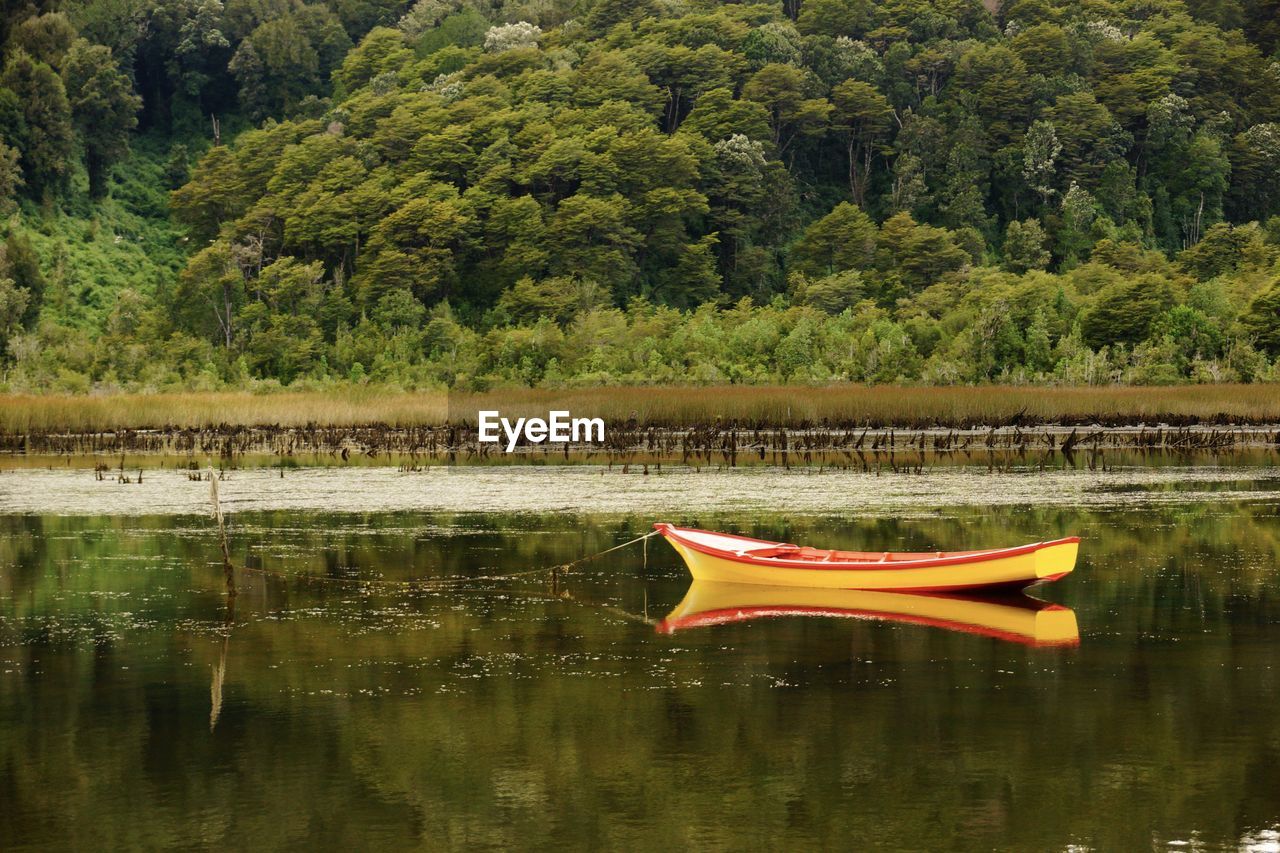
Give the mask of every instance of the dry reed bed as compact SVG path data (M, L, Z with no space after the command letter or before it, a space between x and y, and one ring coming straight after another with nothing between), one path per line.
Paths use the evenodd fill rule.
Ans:
M380 423L396 426L443 424L448 418L448 396L442 392L395 393L363 388L330 392L293 392L270 394L234 392L89 395L0 395L0 432L14 434L49 432L86 433L123 430L174 429L205 429L248 426L302 427L311 424L339 426Z
M1122 426L1160 423L1182 426L1197 424L1280 424L1280 385L1234 385L1163 387L1029 387L1025 386L919 387L845 385L808 387L787 386L635 387L557 391L537 389L451 396L449 408L453 420L474 419L478 409L499 409L506 415L541 415L553 408L639 424L678 428L718 421L791 428L813 425L922 428L929 427L969 428L1013 423Z
M336 428L401 429L474 423L479 409L497 409L505 416L544 416L551 409L569 410L576 416L603 417L612 429L643 427L690 429L712 424L745 428L803 429L817 425L835 428L973 428L1008 425L1127 426L1140 425L1255 425L1280 423L1280 385L1223 385L1164 387L913 387L842 385L818 386L729 386L617 387L561 390L507 389L485 393L399 392L366 387L321 392L132 394L81 396L36 395L0 397L0 433L15 436L155 430L225 431L243 427L274 429L329 427Z

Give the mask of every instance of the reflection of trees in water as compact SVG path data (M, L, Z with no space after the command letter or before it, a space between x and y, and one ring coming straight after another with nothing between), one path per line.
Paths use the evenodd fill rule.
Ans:
M831 620L779 620L661 638L647 626L554 600L540 587L387 596L327 585L245 577L234 620L235 666L226 667L229 631L216 540L181 519L0 519L0 660L20 659L27 675L0 691L0 796L7 805L0 837L61 838L87 847L119 838L140 846L204 843L366 845L417 840L435 845L750 846L762 837L815 844L1037 849L1074 842L1105 849L1149 848L1152 831L1198 830L1205 841L1233 839L1280 816L1273 775L1280 751L1275 654L1280 605L1270 591L1280 559L1280 522L1272 505L1164 507L1128 513L1082 513L1067 509L965 510L911 520L711 516L683 521L781 539L851 547L873 541L893 548L978 547L1079 532L1086 538L1077 575L1040 593L1075 607L1086 643L1077 651L1034 650L936 630ZM558 562L642 533L649 519L278 515L239 517L232 547L278 570L403 578L427 574L473 574ZM654 546L649 584L639 583L639 548L573 577L573 594L639 611L646 593L657 612L677 602L688 583L676 555ZM59 634L50 621L84 630Z

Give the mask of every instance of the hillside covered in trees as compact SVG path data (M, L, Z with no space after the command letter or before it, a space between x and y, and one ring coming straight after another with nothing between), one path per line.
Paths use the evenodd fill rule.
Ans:
M311 0L76 0L48 5L5 3L0 80L0 194L6 218L0 266L0 389L319 387L339 381L479 390L504 384L767 381L1165 383L1192 381L1280 381L1280 1L1256 0L789 0L773 5L708 0Z

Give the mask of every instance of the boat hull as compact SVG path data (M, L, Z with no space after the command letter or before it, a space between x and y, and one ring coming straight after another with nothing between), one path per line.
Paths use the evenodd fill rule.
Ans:
M796 587L909 591L957 591L1004 587L1017 588L1060 578L1073 570L1078 552L1078 539L1072 538L1001 550L941 558L855 564L827 563L816 565L798 560L763 560L716 545L716 540L686 535L707 532L659 525L660 531L685 562L694 580ZM724 537L761 545L778 544L733 537Z

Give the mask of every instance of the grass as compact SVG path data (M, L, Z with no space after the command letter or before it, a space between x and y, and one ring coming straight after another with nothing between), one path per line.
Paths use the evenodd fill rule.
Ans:
M450 397L450 412L475 418L477 408L498 408L506 415L542 413L553 407L612 420L635 418L641 423L676 426L703 423L719 418L779 425L820 422L877 426L930 425L956 426L1005 423L1021 413L1028 423L1248 422L1253 423L1280 423L1280 387L1273 385L1230 385L1157 387L1035 387L1025 386L943 387L838 385L816 387L756 386L680 387L632 387L570 391L535 390Z
M343 391L264 394L229 392L89 395L0 395L0 430L12 433L51 432L91 432L126 428L139 429L271 425L290 427L309 425L344 426L381 422L398 426L441 423L447 418L447 396L443 393L381 393L373 389L355 388Z
M745 386L612 387L569 390L515 389L478 394L410 393L363 387L321 392L284 392L266 395L238 392L76 396L56 395L0 396L0 429L10 433L51 432L89 432L128 428L207 428L219 426L349 426L377 423L400 427L476 420L478 409L497 409L506 417L544 415L549 409L566 409L576 416L601 417L614 424L634 418L641 424L676 427L732 420L770 426L794 426L807 422L878 426L969 426L1007 423L1020 414L1024 423L1182 424L1195 423L1280 423L1280 385L1220 385L1163 387L907 387L846 385L813 387Z

